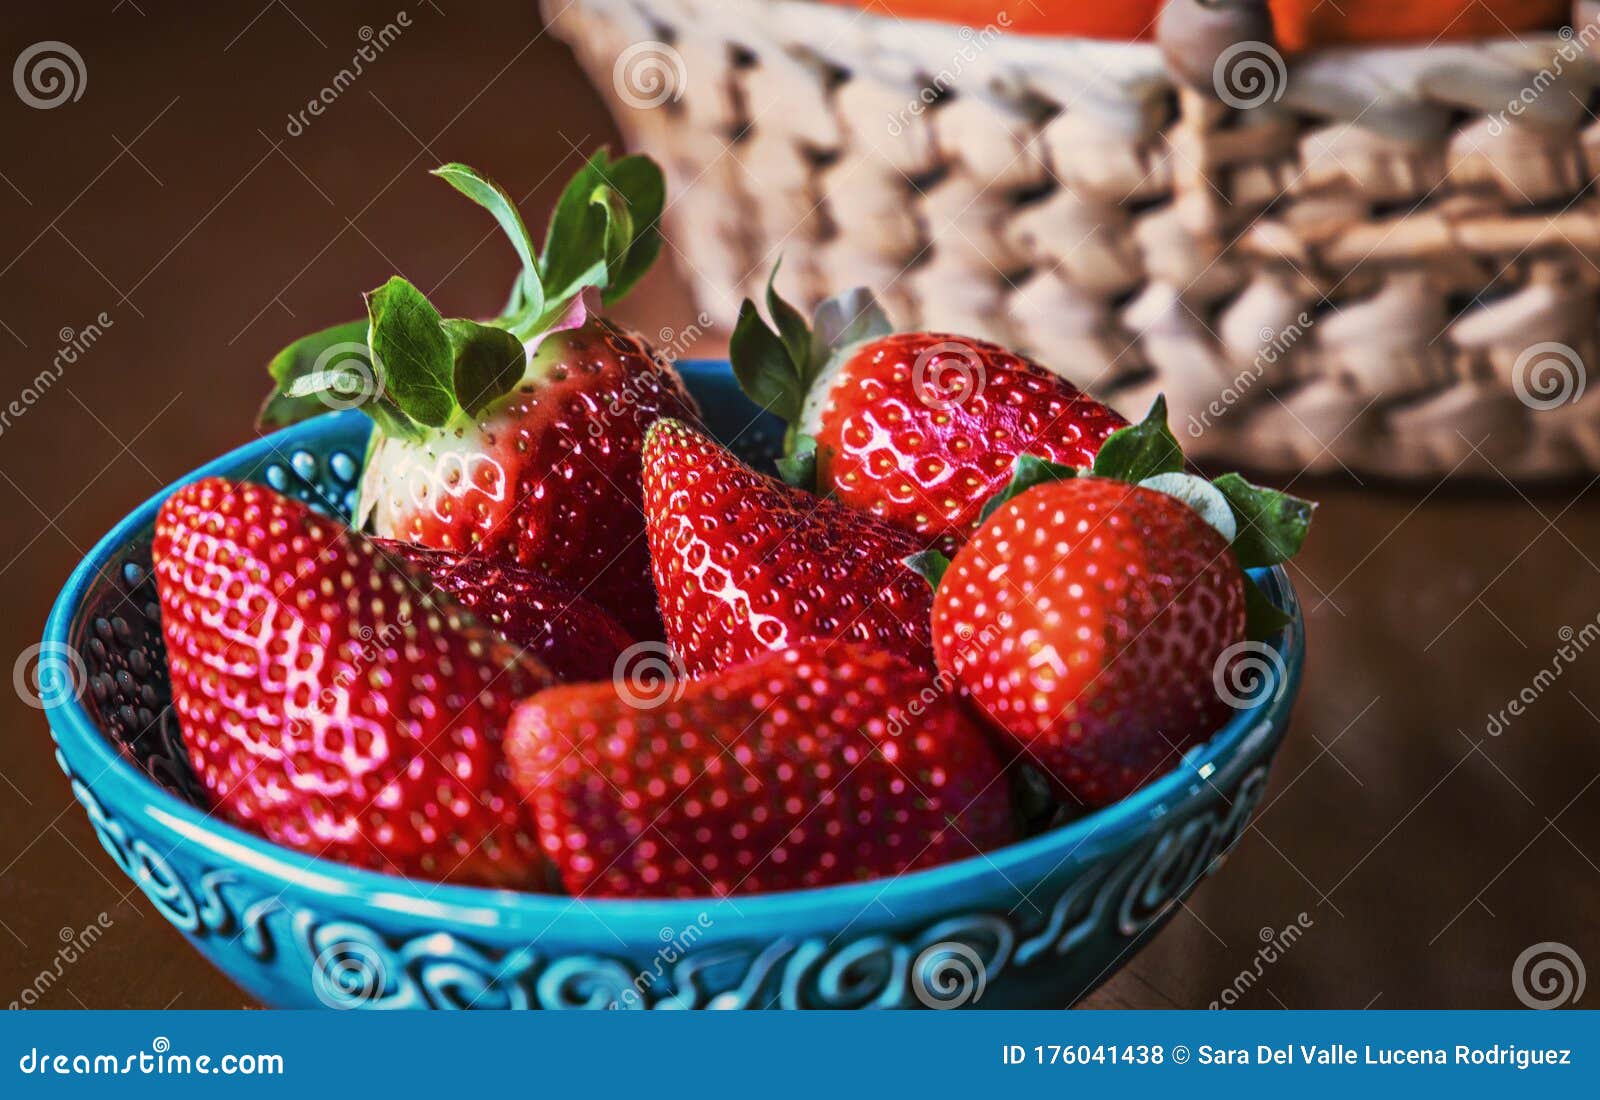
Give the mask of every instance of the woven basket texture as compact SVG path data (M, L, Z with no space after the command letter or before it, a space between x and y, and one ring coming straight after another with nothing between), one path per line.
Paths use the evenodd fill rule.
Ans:
M1287 59L1263 46L1217 66L1215 88L1192 87L1175 78L1156 44L1037 38L893 18L794 0L546 0L546 15L610 103L630 145L660 159L669 177L671 250L708 315L725 326L782 255L781 290L803 304L856 284L873 287L899 326L982 336L1018 348L1131 415L1165 391L1175 429L1192 455L1267 471L1535 479L1600 472L1600 392L1586 386L1586 363L1600 363L1595 297L1600 286L1599 107L1600 27L1480 43L1328 50Z

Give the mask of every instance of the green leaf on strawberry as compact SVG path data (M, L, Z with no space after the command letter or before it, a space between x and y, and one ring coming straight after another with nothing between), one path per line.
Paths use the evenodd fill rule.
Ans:
M1246 572L1243 577L1246 615L1246 637L1252 640L1264 641L1292 622L1292 617L1275 604Z
M747 299L741 305L730 341L730 359L735 376L744 390L755 402L790 423L797 418L803 401L804 393L797 365L791 357L781 337L763 323L754 303Z
M859 287L819 303L808 326L801 312L777 294L773 284L778 271L776 264L768 280L765 297L771 325L764 321L754 300L743 301L730 342L730 362L741 387L753 400L791 425L785 444L785 455L793 455L800 443L792 425L799 420L809 390L833 359L847 354L858 345L894 330L869 290Z
M522 308L537 314L544 309L544 294L537 260L531 238L513 200L500 186L466 165L452 162L433 170L432 174L441 178L491 213L511 241L524 266L519 280Z
M1092 469L1093 475L1138 483L1159 474L1183 470L1184 459L1181 447L1167 425L1167 409L1164 395L1158 395L1143 421L1112 433L1104 442L1095 458Z
M451 343L443 328L443 318L420 291L397 275L367 296L370 322L369 342L383 387L407 417L418 424L437 428L447 424L459 407L454 391L454 359Z
M660 251L659 223L665 195L662 173L653 161L636 155L613 161L603 149L588 160L564 190L551 219L540 253L508 192L467 165L451 162L433 172L490 212L510 240L523 266L504 311L491 322L442 318L421 291L397 276L368 295L369 319L335 326L297 341L276 356L268 367L276 386L258 415L261 426L283 426L340 406L357 405L375 421L382 434L418 440L465 417L476 417L517 385L527 371L528 356L546 334L582 323L595 306L582 301L587 294L608 303L617 300L643 275ZM365 345L368 350L358 369L363 385L351 387L357 375L344 363L363 358L356 347L341 351L339 344Z
M442 324L452 349L453 359L453 389L460 407L470 416L476 416L494 400L511 389L526 371L527 353L523 343L505 329L464 319L448 319Z
M796 437L792 452L779 457L775 463L778 474L786 484L816 493L817 471L817 440L812 436L803 434Z
M361 366L370 375L370 355L366 348L368 321L364 318L332 326L301 338L280 351L268 364L268 370L275 384L275 390L267 397L257 415L257 426L262 429L286 427L329 410L327 405L289 396L289 391L300 378L337 368L352 359L360 360Z
M925 550L904 558L904 563L928 582L930 589L936 592L950 564L950 558L938 550Z
M1279 564L1298 554L1306 537L1316 504L1281 491L1254 485L1235 472L1217 477L1213 484L1226 499L1237 519L1239 532L1233 544L1242 564L1246 568Z
M620 299L653 264L661 246L659 222L665 202L664 179L654 162L643 156L631 156L612 161L603 149L590 158L565 187L552 215L537 270L553 302L571 297L586 286L601 287L606 305Z

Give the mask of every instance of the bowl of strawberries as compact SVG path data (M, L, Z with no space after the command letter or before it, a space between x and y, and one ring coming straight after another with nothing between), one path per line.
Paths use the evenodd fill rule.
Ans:
M490 320L448 319L398 276L366 295L367 317L305 337L274 358L262 435L137 507L102 539L68 581L47 623L42 655L62 676L45 701L62 768L109 855L206 957L263 1004L336 1008L1065 1007L1112 974L1219 863L1248 823L1289 719L1304 656L1303 622L1283 565L1305 538L1312 505L1233 474L1204 478L1186 463L1159 402L1135 424L1006 348L951 334L898 332L862 289L826 301L807 319L773 291L743 307L727 361L674 362L604 313L655 259L664 191L652 161L598 153L567 186L538 247L505 192L463 164L436 173L495 217L524 262L509 302Z

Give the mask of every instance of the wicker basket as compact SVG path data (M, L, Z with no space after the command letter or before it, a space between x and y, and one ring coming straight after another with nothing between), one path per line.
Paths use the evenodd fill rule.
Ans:
M969 333L1027 350L1070 379L1130 412L1164 390L1190 453L1283 472L1340 470L1412 477L1471 474L1539 478L1600 471L1600 394L1586 391L1585 362L1600 362L1595 300L1600 286L1600 123L1591 112L1600 78L1600 23L1521 40L1322 52L1285 59L1267 43L1240 38L1232 13L1197 0L1173 0L1154 44L1042 39L889 18L795 0L546 0L547 16L610 101L630 143L663 161L672 187L668 234L705 311L724 324L783 254L782 289L802 302L860 283L875 287L898 324Z

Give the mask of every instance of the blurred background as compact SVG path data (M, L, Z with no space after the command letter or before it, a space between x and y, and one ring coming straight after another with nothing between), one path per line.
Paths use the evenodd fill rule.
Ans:
M360 313L360 293L401 272L450 316L493 313L517 267L495 226L426 171L460 159L499 179L537 226L580 156L621 138L601 97L531 3L430 1L405 8L380 3L190 5L100 0L10 9L0 41L8 61L42 41L68 42L84 62L78 96L46 109L0 94L0 587L5 599L0 658L16 662L18 690L0 692L7 744L0 763L0 1000L52 1008L238 1007L243 995L205 965L104 854L55 765L43 716L27 697L27 663L54 595L80 557L121 515L199 463L251 438L269 356L296 336ZM1352 469L1296 477L1294 490L1322 501L1310 544L1291 569L1308 613L1310 658L1295 725L1256 818L1233 854L1155 941L1088 1001L1092 1007L1514 1007L1516 962L1532 947L1558 943L1593 967L1600 961L1600 657L1579 651L1555 678L1535 679L1600 611L1600 511L1589 475L1515 483L1488 465L1467 481L1428 476L1406 482ZM728 307L691 298L695 259L727 245L680 236L618 314L651 337L695 355L722 355L726 335L705 323ZM303 112L361 47L391 24L401 28L315 116ZM105 931L78 961L39 986L60 945L96 923ZM1265 966L1258 948L1292 925L1303 931ZM1523 716L1495 721L1515 698L1526 700Z

